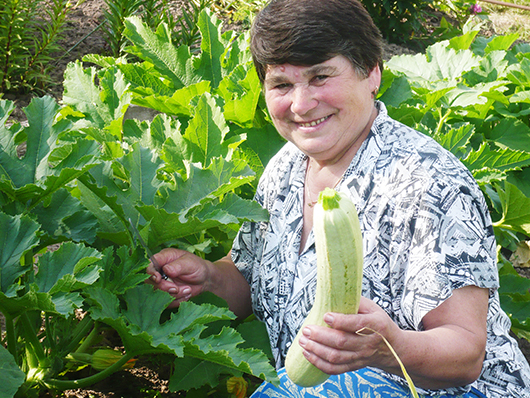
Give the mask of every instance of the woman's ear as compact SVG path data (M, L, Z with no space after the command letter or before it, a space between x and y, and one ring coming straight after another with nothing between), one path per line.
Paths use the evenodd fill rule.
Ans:
M369 72L369 74L367 78L369 79L369 84L370 92L374 95L374 99L377 94L379 90L381 82L381 71L378 64Z

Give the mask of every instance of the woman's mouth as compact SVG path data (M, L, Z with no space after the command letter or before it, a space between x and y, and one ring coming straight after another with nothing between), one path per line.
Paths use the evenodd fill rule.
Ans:
M302 123L298 123L300 127L313 127L323 122L328 119L331 115L329 115L310 122Z

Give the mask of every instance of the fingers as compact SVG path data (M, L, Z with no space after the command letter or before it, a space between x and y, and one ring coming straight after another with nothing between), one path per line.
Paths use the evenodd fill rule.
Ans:
M361 368L367 366L369 359L373 357L379 344L376 340L380 338L373 339L372 336L367 337L343 331L313 325L303 329L303 335L299 341L300 346L305 350L304 354L309 361L326 373L331 374L337 374Z
M389 356L391 356L381 335L385 335L387 339L395 332L392 325L395 325L390 318L379 306L367 299L363 299L358 314L350 315L335 313L327 313L324 317L324 322L331 327L311 325L304 327L299 343L304 349L304 354L309 361L323 371L329 374L336 374L359 369L366 366L376 366L389 362Z
M166 248L158 252L154 256L158 263L163 267L163 266L172 262L190 253L184 250L173 248Z
M151 276L148 282L156 288L167 292L172 295L175 299L171 306L174 307L196 295L203 291L203 287L207 277L206 264L202 259L186 251L172 248L167 248L154 255L156 260L162 267L164 273L169 277L165 280L160 273L156 271L151 263L147 269L147 271Z
M163 280L168 280L167 276L164 278L161 273L156 270L152 263L150 263L150 264L146 270L147 273L151 275L147 282L151 284L156 285L160 284Z

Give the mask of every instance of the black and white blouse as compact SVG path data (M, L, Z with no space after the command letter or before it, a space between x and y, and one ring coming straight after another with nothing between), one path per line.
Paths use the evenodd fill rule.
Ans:
M383 104L378 102L379 113L368 136L355 156L336 189L348 194L356 205L363 235L364 262L363 295L381 306L402 329L422 331L422 318L452 295L452 290L471 285L490 289L486 354L481 377L472 385L489 397L530 397L530 367L513 339L509 336L510 320L501 309L497 289L499 285L496 261L496 244L490 217L482 193L469 172L455 157L430 138L390 118ZM232 248L232 259L250 284L254 314L266 324L277 367L282 367L288 349L303 321L312 307L316 284L316 258L313 232L309 237L303 251L299 251L303 219L304 178L308 158L291 143L287 143L269 163L259 183L255 199L270 212L270 222L244 223ZM469 391L469 387L443 390L451 394ZM386 375L391 378L399 380L398 376Z

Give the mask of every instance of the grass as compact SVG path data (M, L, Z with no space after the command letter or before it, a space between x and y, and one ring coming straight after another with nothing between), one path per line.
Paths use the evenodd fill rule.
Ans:
M500 6L478 1L481 6L487 12L493 28L497 34L502 35L515 33L519 34L519 39L530 43L530 11L508 7ZM530 6L530 0L501 0L507 3Z

